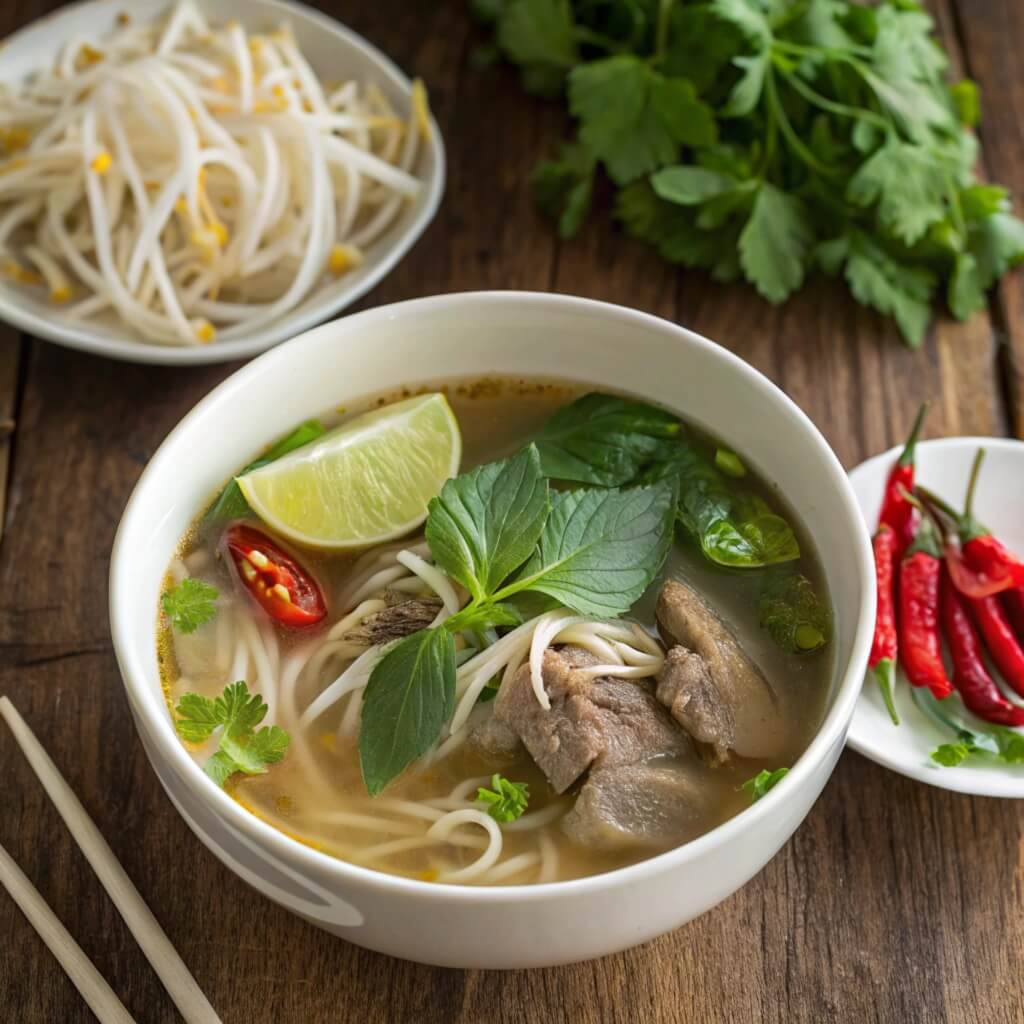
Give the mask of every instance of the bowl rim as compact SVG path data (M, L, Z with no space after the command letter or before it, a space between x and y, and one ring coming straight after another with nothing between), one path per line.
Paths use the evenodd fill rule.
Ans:
M705 337L664 318L603 301L555 293L497 290L454 293L403 301L366 310L345 318L347 328L358 329L359 325L472 304L515 303L607 317L662 333L670 343L682 341L710 351L753 385L771 392L820 449L828 470L820 485L836 487L853 530L861 592L850 655L830 707L811 741L784 778L761 799L695 840L628 866L573 880L507 886L473 886L411 879L356 865L315 849L289 837L244 808L210 780L178 741L163 702L158 706L146 684L140 653L144 643L127 634L119 612L120 597L132 569L125 538L151 480L166 472L178 436L252 380L273 372L277 364L300 358L306 349L315 349L335 325L327 323L292 340L288 346L269 351L232 374L194 406L169 433L145 467L124 509L112 550L109 583L109 609L113 645L131 708L143 719L146 733L173 772L210 810L260 846L294 864L304 861L337 882L400 893L418 899L448 898L474 903L544 900L560 895L581 895L680 867L773 815L791 790L808 783L835 743L842 745L860 692L873 631L876 595L870 538L851 485L835 453L807 415L776 384L737 355Z
M276 319L258 339L243 338L200 346L167 346L151 342L101 336L85 324L70 324L16 304L14 297L17 293L0 279L0 320L34 337L93 355L139 364L179 366L204 365L250 358L282 343L338 315L382 282L420 239L436 215L445 192L447 175L444 139L432 111L428 110L431 132L425 142L431 157L432 172L424 181L426 186L419 207L394 243L369 265L364 277L324 306L315 303ZM405 97L411 96L412 81L386 53L337 19L298 0L258 0L262 9L276 10L281 18L307 22L355 49L363 52ZM92 7L117 9L126 6L121 0L79 0L36 18L1 40L0 45L5 52L24 44L24 37ZM164 7L172 7L174 0L164 0ZM306 300L316 297L312 291Z

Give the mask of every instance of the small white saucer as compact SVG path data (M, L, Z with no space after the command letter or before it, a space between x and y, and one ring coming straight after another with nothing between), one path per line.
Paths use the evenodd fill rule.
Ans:
M912 701L908 684L900 672L896 689L896 704L902 723L898 728L891 723L873 677L867 679L852 720L847 741L854 750L903 775L940 788L977 795L1024 798L1024 765L1003 765L970 760L957 767L941 767L930 760L929 754L938 744L955 741L955 737L934 725ZM956 508L962 507L970 467L979 446L987 452L974 503L975 516L1010 548L1024 554L1024 442L990 438L952 438L919 443L917 450L917 481L946 499ZM849 476L863 515L874 532L885 482L900 449L895 449L861 463ZM957 702L957 715L967 721L974 721Z

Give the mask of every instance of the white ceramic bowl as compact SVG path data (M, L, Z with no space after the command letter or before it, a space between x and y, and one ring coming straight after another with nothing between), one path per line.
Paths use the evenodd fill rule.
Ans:
M30 334L102 356L134 362L171 365L203 364L245 358L263 351L339 313L381 281L416 242L435 215L445 187L445 154L440 131L432 118L432 130L413 169L424 184L420 194L368 250L363 265L335 281L319 287L287 315L253 327L244 337L200 346L176 347L141 341L118 319L72 321L62 316L59 307L37 297L35 292L0 276L0 318ZM377 84L404 117L410 109L411 83L398 67L367 41L328 16L293 0L198 0L204 15L214 23L236 18L249 30L266 30L288 21L302 51L316 72L326 78L352 77ZM40 67L49 66L63 45L74 36L101 37L115 27L117 16L127 10L136 23L145 23L165 14L174 0L88 0L57 9L0 42L0 84L16 83Z
M765 865L805 817L839 757L864 674L874 613L874 583L868 535L845 474L831 450L805 415L773 384L730 352L672 323L620 307L560 295L501 292L443 296L385 306L320 327L245 366L204 399L168 437L144 471L121 522L113 551L110 598L113 640L140 737L165 789L195 833L225 864L266 895L327 930L368 948L421 962L458 967L508 968L558 964L602 955L646 941L699 915L736 890ZM798 509L820 552L836 611L835 670L826 718L810 746L784 780L754 806L692 843L633 866L581 880L519 887L461 887L406 880L347 864L299 844L246 812L203 774L177 739L161 692L154 637L159 584L175 547L204 500L263 445L322 409L397 386L480 375L566 377L648 398L713 431L781 489Z

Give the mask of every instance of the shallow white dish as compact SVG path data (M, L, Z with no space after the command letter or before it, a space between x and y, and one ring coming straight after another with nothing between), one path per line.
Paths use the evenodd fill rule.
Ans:
M897 728L891 723L873 678L866 681L851 724L848 742L852 748L882 765L918 781L954 791L978 795L1024 798L1024 765L966 764L950 768L932 763L928 754L940 744L954 741L954 737L940 729L921 713L912 700L908 684L900 671L895 697L902 724ZM917 480L960 509L971 465L978 447L985 447L987 454L975 499L975 515L1012 549L1024 554L1024 519L1019 512L1024 506L1024 442L1004 439L970 437L925 441L917 446ZM869 530L875 530L887 474L900 451L896 447L861 464L851 472L850 479Z
M35 336L98 355L126 361L170 365L205 364L250 357L339 313L381 281L420 237L436 213L445 187L445 156L442 137L432 118L432 130L414 169L424 186L419 197L402 212L390 229L367 250L365 264L312 293L286 316L254 329L244 338L190 347L170 347L137 340L120 320L72 322L62 317L59 308L0 276L0 318ZM404 116L410 109L411 82L393 62L363 38L322 13L292 0L200 0L200 7L211 20L221 22L235 17L249 29L267 29L289 21L300 47L317 73L334 78L349 76L376 83ZM162 16L173 0L88 0L61 8L0 41L0 83L17 82L36 69L48 65L65 42L77 35L100 36L115 28L117 16L127 11L138 24Z
M840 755L866 663L874 614L874 584L869 541L848 480L830 448L806 416L771 382L730 352L672 323L620 307L560 295L501 292L442 296L373 309L320 327L248 364L206 397L169 435L144 472L124 514L113 550L110 586L112 636L128 697L145 749L168 794L197 835L225 864L260 891L303 917L357 944L412 960L454 967L514 968L557 964L594 957L635 945L687 922L731 894L761 869L807 815ZM736 817L688 845L621 870L573 881L517 887L453 886L409 880L353 866L302 845L249 814L205 775L178 741L161 690L154 635L159 589L168 561L201 504L255 451L312 413L396 386L485 375L567 377L645 397L716 433L789 496L818 547L836 611L833 679L826 719L803 755L771 793Z

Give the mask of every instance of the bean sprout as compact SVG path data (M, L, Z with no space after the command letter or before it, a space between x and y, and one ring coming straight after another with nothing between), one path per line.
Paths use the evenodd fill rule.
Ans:
M237 21L210 26L192 0L179 0L167 20L146 26L123 25L101 40L80 36L68 41L53 65L0 94L0 168L0 271L26 288L43 288L69 319L80 320L113 314L140 339L161 345L190 346L236 337L286 315L316 290L363 264L367 250L423 188L413 169L430 126L422 84L414 84L411 116L403 120L375 85L352 81L326 88L300 50L288 26L250 35Z

